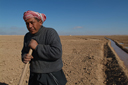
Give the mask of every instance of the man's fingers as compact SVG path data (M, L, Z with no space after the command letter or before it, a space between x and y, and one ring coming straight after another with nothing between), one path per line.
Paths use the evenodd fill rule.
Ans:
M24 60L26 61L30 61L32 59L30 58L25 58Z
M32 59L24 59L24 62L25 64L31 60Z
M27 54L26 55L27 57L31 57L31 55Z
M32 59L35 57L31 56Z
M28 61L24 61L24 62L26 65Z
M33 60L33 56L32 56L28 54L26 54L26 56L24 58L24 62L25 64L30 61L31 61L32 58Z

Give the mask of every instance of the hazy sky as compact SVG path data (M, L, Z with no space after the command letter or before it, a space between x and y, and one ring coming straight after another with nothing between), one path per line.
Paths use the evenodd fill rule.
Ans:
M25 23L23 19L23 13L28 10L36 11L37 12L43 13L45 14L47 18L43 25L46 27L51 27L55 29L59 34L60 35L128 35L128 0L46 0L0 0L0 35L23 35L28 31L26 27Z

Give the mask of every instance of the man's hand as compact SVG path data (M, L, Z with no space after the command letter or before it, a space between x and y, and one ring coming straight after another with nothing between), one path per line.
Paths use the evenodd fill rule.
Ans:
M25 54L24 59L23 57L23 61L26 65L27 62L31 61L32 58L33 60L33 56L28 54Z
M29 47L34 50L35 50L38 44L36 40L32 39L29 44Z

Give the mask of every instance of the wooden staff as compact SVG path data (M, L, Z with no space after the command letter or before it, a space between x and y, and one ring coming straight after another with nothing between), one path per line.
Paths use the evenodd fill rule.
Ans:
M28 64L25 64L21 77L18 85L22 85L23 84L23 80L26 73L27 68L29 64L29 62L26 63ZM31 55L32 53L32 49L30 49L28 54Z

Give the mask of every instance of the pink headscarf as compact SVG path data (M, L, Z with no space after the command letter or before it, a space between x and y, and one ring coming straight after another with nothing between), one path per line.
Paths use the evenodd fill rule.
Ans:
M43 21L43 23L46 19L46 15L45 14L32 11L28 10L29 11L24 12L23 19L26 20L30 18L33 18L34 17L39 19Z

